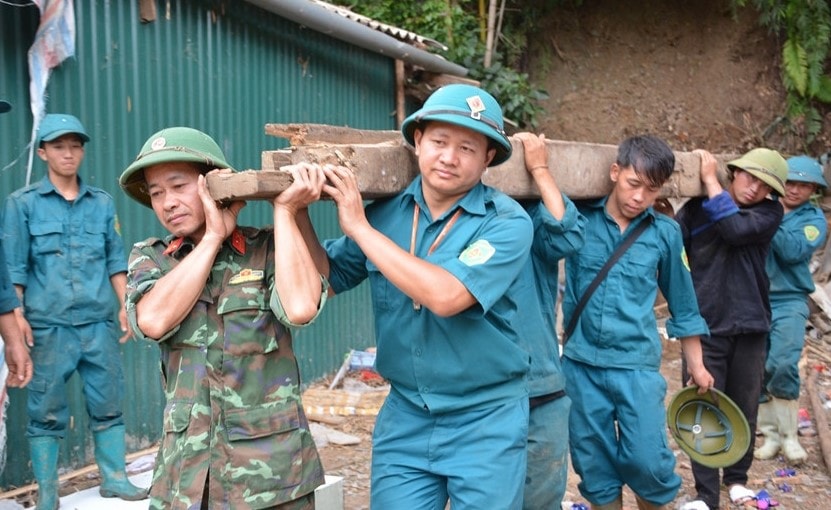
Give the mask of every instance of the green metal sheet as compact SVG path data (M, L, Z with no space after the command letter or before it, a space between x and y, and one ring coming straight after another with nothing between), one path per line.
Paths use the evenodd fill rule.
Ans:
M47 111L72 113L82 120L91 136L81 174L88 183L106 189L115 199L127 251L135 241L164 234L152 212L129 200L117 187L117 177L137 153L147 136L164 127L186 124L212 134L237 169L259 169L261 151L285 147L285 141L264 135L265 123L312 122L368 129L395 129L394 61L309 30L244 2L172 0L158 3L158 20L141 24L136 2L74 1L77 28L76 55L54 70L48 86ZM0 70L0 97L13 103L14 111L0 116L0 187L4 196L25 184L32 119L29 107L29 76L26 58L40 19L36 7L0 3ZM305 383L337 368L350 348L363 348L375 343L368 289L364 286L332 301L316 324L295 334L295 346ZM125 383L124 413L128 434L128 448L133 451L152 445L160 438L163 406L156 345L132 342L123 347ZM26 427L26 390L10 390L8 460L0 484L5 489L31 482ZM68 384L73 421L62 448L61 469L74 469L93 461L80 381L76 375ZM341 235L332 204L313 205L311 213L322 238ZM241 214L240 224L263 225L272 223L270 205L252 202ZM36 155L31 180L41 179L45 170Z

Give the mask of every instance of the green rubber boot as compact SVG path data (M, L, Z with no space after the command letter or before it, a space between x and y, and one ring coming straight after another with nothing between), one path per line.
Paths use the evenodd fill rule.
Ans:
M104 430L93 433L95 448L95 456L102 478L102 483L99 490L100 495L105 498L117 497L129 501L138 501L148 498L148 490L134 486L129 480L125 468L125 445L124 440L125 430L123 425L117 425Z
M37 510L55 510L59 508L57 463L60 446L60 438L52 436L38 436L29 438L32 467L38 486Z

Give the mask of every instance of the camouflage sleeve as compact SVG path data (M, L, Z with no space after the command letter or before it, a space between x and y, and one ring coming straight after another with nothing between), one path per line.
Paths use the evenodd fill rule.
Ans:
M328 297L329 283L327 279L322 275L320 275L321 281L322 291L317 311L314 317L306 323L302 324L297 324L290 321L285 312L279 296L272 285L270 301L270 307L278 320L287 327L297 329L311 325L319 316L323 309Z
M136 243L131 250L128 266L128 276L126 298L125 304L129 326L136 340L163 341L175 334L179 328L178 325L161 338L157 339L148 338L139 328L137 322L137 312L136 307L139 300L153 288L155 284L169 269L163 268L157 257L161 250L155 245L162 243L157 239L149 239L142 242Z

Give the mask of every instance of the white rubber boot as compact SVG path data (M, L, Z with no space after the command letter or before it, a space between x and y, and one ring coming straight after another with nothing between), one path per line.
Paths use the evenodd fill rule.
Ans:
M791 464L798 465L807 459L807 453L800 444L798 440L798 414L799 404L797 400L793 400L775 399L778 425L781 441L781 449L785 457Z
M763 435L765 439L764 444L754 450L754 458L762 460L766 460L774 458L778 453L781 447L780 436L778 425L778 417L775 411L775 399L771 396L771 400L760 404L758 409L757 422L757 427Z

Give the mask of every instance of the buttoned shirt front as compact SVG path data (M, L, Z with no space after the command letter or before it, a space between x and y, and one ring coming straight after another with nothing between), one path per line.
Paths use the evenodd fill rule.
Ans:
M362 252L355 242L345 237L326 243L330 264L330 282L336 293L348 290L368 278L371 286L377 341L376 368L404 398L419 407L425 407L435 414L476 409L527 397L525 377L529 364L529 356L519 345L518 332L512 324L519 306L520 286L531 284L517 278L528 258L532 241L532 225L528 216L516 202L497 190L478 184L439 218L431 218L421 191L421 178L417 177L405 191L390 199L377 201L365 208L371 225L405 250L409 249L414 206L419 203L420 212L416 235L415 255L448 271L467 287L478 303L452 317L439 317L425 307L416 307L411 299L392 284ZM463 211L433 252L428 255L429 250L458 207Z
M563 321L567 323L583 293L621 241L649 215L655 220L615 264L589 300L574 331L565 346L564 356L597 367L642 370L660 370L662 346L653 309L659 287L666 300L671 317L666 323L667 333L674 338L708 334L707 326L700 314L684 250L680 228L672 219L648 209L633 220L623 233L606 210L606 198L581 206L580 210L586 219L585 244L580 251L566 259L567 282L563 305Z
M809 266L813 253L825 244L827 225L824 215L820 209L809 202L807 202L785 214L779 227L772 240L766 264L766 271L770 280L770 293L771 299L790 294L803 297L816 289Z
M179 325L157 340L161 350L167 404L164 413L162 444L151 490L151 509L191 509L202 500L204 486L208 483L209 508L255 509L275 506L307 494L323 482L323 472L300 400L300 377L289 328L278 319L285 315L274 291L274 239L272 231L238 227L218 252L207 282L194 307ZM138 339L147 339L137 325L136 305L160 278L174 269L194 246L189 240L167 238L136 243L131 254L127 294L127 310L131 329Z
M75 326L108 320L113 317L115 301L110 277L127 270L126 257L112 197L101 189L88 186L79 178L79 194L73 201L66 200L57 190L48 178L44 177L40 182L13 192L6 200L4 214L4 246L12 282L25 288L23 304L27 319L32 326Z

